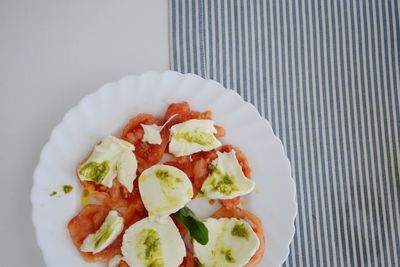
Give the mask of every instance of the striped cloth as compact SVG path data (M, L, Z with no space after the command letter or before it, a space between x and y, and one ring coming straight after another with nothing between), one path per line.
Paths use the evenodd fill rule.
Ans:
M297 183L298 205L298 216L295 223L296 234L285 266L400 266L400 212L399 205L400 181L400 145L399 141L400 119L400 81L399 62L400 44L399 1L385 1L307 0L303 1L243 0L170 0L170 59L171 69L185 73L192 72L209 79L215 79L228 88L234 89L248 101L252 102L271 123L276 133L281 139L292 164L293 177Z

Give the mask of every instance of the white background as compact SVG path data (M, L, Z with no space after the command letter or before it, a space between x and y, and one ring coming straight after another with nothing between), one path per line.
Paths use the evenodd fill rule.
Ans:
M135 74L150 70L162 71L169 69L167 0L82 0L57 1L47 0L0 0L0 166L0 237L0 266L44 266L42 255L36 243L31 217L30 191L32 184L32 174L39 159L40 150L48 139L51 131L61 120L64 113L73 106L85 95L94 91L104 83L110 82L129 74Z

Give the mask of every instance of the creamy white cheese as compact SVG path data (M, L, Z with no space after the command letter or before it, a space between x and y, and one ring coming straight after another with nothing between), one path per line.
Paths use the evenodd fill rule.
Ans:
M129 192L132 192L133 188L133 182L136 177L137 163L137 161L135 155L132 151L128 150L122 152L117 162L117 178L120 183L127 188Z
M251 227L245 220L233 218L222 218L218 219L210 218L204 222L208 230L209 236L209 242L205 245L201 245L194 240L193 243L195 255L204 267L212 267L216 266L221 267L241 267L245 265L255 253L259 247L260 242L257 236Z
M97 253L101 251L111 244L119 235L122 231L124 226L124 221L117 211L112 210L108 214L100 228L93 234L89 234L85 239L82 244L80 248L82 252L92 252L93 254Z
M214 121L210 120L205 120L193 119L177 124L173 125L170 130L171 134L171 140L169 146L169 152L178 157L183 156L189 155L197 152L204 151L208 151L216 148L221 146L221 142L213 135L218 132L214 126Z
M117 255L115 256L109 260L108 265L108 267L118 267L118 266L122 259L122 256L121 255Z
M139 178L139 188L142 200L150 216L167 216L177 211L186 205L190 201L193 196L193 192L192 183L184 172L175 167L166 165L154 165L143 172Z
M142 267L154 266L175 267L179 266L186 254L186 251L184 243L176 226L170 217L166 217L162 222L156 221L149 218L145 218L129 227L125 232L121 249L123 255L123 259L127 262L129 266Z
M158 145L162 143L162 140L160 132L161 132L162 126L159 126L155 124L148 125L142 124L141 125L144 131L144 134L142 140L143 142L147 142L150 144L158 144Z
M157 124L153 124L149 125L141 124L142 127L144 131L144 134L142 140L144 142L146 142L150 144L158 144L158 145L162 143L161 131L176 115L177 117L177 114L173 114L162 126L158 126Z
M78 175L81 180L86 181L90 181L110 187L111 187L114 179L118 175L118 181L127 188L129 192L132 192L133 186L133 182L136 177L137 161L133 151L135 146L130 143L112 136L107 136L102 140L100 144L96 145L93 151L87 160L82 164L78 170Z
M230 152L217 152L217 157L211 164L212 170L210 174L204 182L201 189L205 196L211 199L232 199L232 198L250 193L255 187L255 183L251 179L246 178L238 161L234 149Z

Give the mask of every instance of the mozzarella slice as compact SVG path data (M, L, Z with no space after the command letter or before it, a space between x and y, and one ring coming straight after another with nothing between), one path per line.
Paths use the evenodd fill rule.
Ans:
M155 124L149 125L141 124L142 127L144 131L144 134L142 140L143 142L147 142L150 144L158 144L158 145L162 143L162 140L160 132L162 128L162 127Z
M144 134L142 140L143 142L147 142L150 144L158 144L158 145L162 143L161 131L174 117L178 115L179 114L174 114L161 126L159 126L155 124L148 125L142 124L141 125L144 131Z
M222 145L220 142L214 135L217 131L214 126L214 121L210 120L203 120L193 119L177 124L173 125L170 130L171 134L171 140L169 146L169 152L178 157L183 156L189 155L197 152L204 151L208 151L216 148Z
M102 140L100 144L96 145L93 151L87 160L82 164L78 170L78 175L81 180L86 181L90 181L104 185L110 188L115 177L118 175L118 179L131 193L133 186L133 182L136 177L137 162L133 151L135 146L130 143L112 136L107 136Z
M115 256L109 260L108 265L108 267L118 267L120 262L121 262L122 258L122 256L121 255L117 255Z
M211 163L210 167L212 170L210 174L204 182L201 189L205 196L211 199L232 199L232 198L250 193L255 187L255 183L244 175L241 166L238 161L234 149L230 152L217 152L217 158Z
M245 220L233 218L222 218L218 219L210 218L204 222L208 230L209 236L209 242L205 245L201 245L194 240L193 243L195 255L203 267L212 267L216 266L221 267L240 267L245 265L255 253L259 247L260 243L259 239L249 224Z
M118 160L117 165L117 174L118 172L117 178L120 183L127 188L129 192L132 192L133 188L133 182L136 177L137 163L136 157L135 156L133 152L129 150L125 150L127 151L122 152Z
M108 214L100 228L93 234L89 234L85 239L82 244L80 248L82 252L92 252L93 254L97 253L101 251L111 244L119 235L122 231L124 226L124 221L117 211L112 210Z
M123 241L121 249L124 259L128 264L129 266L142 267L156 266L171 267L177 267L183 260L186 254L186 251L184 243L176 226L170 217L166 217L162 222L147 218L135 223L127 229L123 237Z
M166 165L154 165L143 172L139 178L139 188L142 200L150 216L167 216L177 211L186 205L190 201L193 196L193 190L191 182L184 172L175 167Z

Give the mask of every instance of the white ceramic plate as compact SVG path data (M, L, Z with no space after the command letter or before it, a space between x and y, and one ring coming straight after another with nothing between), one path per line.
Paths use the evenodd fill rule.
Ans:
M245 199L245 208L254 212L262 219L267 243L264 259L259 266L280 266L289 255L289 246L294 234L294 221L297 210L295 199L295 186L290 174L290 165L280 141L274 134L269 123L259 115L255 107L244 101L235 91L226 89L216 82L202 79L198 76L190 74L185 75L169 71L162 73L146 73L142 75L126 77L115 83L106 84L96 92L83 98L79 104L67 112L61 123L52 132L49 140L43 149L35 172L31 199L33 207L33 222L36 229L37 241L43 253L47 266L104 266L100 264L88 264L81 257L69 237L66 224L80 209L81 189L75 176L75 167L102 137L111 134L117 134L130 118L141 112L162 115L169 103L184 101L188 101L193 109L199 111L212 110L214 120L226 129L226 137L221 141L240 147L247 156L252 170L252 176L257 185L256 190ZM63 194L61 188L65 184L72 184L75 190L68 194ZM211 212L211 208L199 210L204 217ZM59 192L57 196L49 196L53 190Z

